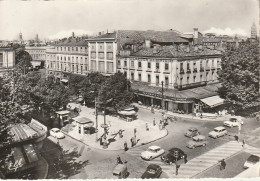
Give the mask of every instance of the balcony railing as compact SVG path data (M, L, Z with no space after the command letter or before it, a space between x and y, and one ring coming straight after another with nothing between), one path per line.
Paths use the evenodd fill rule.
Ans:
M191 73L191 70L189 69L187 69L186 73Z

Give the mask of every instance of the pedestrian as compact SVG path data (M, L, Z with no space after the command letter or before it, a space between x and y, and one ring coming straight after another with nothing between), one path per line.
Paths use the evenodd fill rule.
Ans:
M243 139L242 143L242 147L245 148L245 139Z
M226 163L224 159L223 158L220 162L220 170L224 170L226 166Z
M239 138L236 134L234 137L237 142L239 142Z
M101 136L100 139L100 145L103 145L102 138Z
M176 162L178 161L175 162L176 168L176 177L178 175L178 171L180 167L180 165Z
M117 164L123 164L123 163L119 155L117 157Z
M155 118L153 120L153 126L155 126L156 125Z
M133 136L130 140L131 143L131 147L135 146L134 145Z
M188 162L187 158L187 154L184 154L184 163L186 164Z
M149 131L148 123L146 123L146 131Z
M127 151L128 150L127 143L125 140L124 146L124 150Z

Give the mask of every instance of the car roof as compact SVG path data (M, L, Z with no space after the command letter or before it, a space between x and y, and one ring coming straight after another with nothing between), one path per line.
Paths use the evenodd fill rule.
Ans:
M149 169L156 169L160 168L160 166L155 164L151 164L146 168Z
M60 130L57 128L52 128L51 130L56 131Z
M169 149L169 153L170 152L178 151L184 153L184 151L178 148L173 148Z
M224 127L220 126L213 129L219 130L224 129L226 129Z
M160 147L158 146L150 146L149 149L155 150L156 149L160 149Z
M190 127L189 130L198 130L198 129L194 127Z

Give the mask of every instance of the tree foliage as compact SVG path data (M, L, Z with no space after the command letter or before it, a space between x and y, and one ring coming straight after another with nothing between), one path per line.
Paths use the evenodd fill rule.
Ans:
M224 53L221 64L222 68L218 73L219 79L222 83L222 87L219 90L220 96L226 99L227 102L231 104L235 110L246 110L250 109L255 108L260 105L259 88L259 72L260 68L259 65L260 60L259 51L259 43L257 42L247 40L247 41L241 43L239 47L235 48L236 47L231 47Z
M25 68L27 67L31 67L33 65L31 64L32 58L29 53L24 50L24 48L17 48L15 52L15 64L17 68L23 72L27 72L29 71Z

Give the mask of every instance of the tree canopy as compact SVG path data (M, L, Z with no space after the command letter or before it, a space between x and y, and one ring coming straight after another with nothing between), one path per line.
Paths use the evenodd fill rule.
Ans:
M226 99L227 102L231 104L236 111L245 110L250 111L256 111L256 108L260 105L259 88L259 71L260 69L259 64L260 60L259 49L259 42L246 40L246 41L241 43L239 47L231 47L223 54L221 66L222 68L218 73L222 86L219 90L220 96Z

